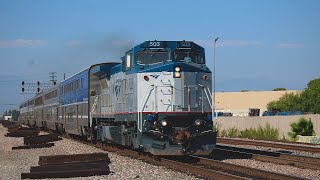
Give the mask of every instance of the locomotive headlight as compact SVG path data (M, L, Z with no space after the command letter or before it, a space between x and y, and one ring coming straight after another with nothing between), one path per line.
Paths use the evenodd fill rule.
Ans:
M176 78L181 78L181 68L178 66L177 65L174 69L174 71L175 71L173 75L175 79Z
M175 72L175 76L176 78L180 78L181 77L181 73L179 72Z
M196 126L200 126L203 122L202 120L198 119L194 122L195 127Z
M162 119L161 124L163 127L167 126L167 123L164 119L163 121Z

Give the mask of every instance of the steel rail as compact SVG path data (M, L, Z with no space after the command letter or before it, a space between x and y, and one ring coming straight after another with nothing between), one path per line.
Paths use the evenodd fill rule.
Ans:
M290 160L303 162L307 162L315 164L320 164L320 158L316 157L307 156L301 155L297 155L284 152L279 152L267 151L252 149L244 148L229 146L216 145L216 148L214 149L230 150L234 151L247 153L252 154L262 155L269 156L277 157Z
M149 163L161 166L169 167L168 168L180 171L185 172L189 174L197 175L207 179L215 179L220 180L231 179L248 179L243 177L230 174L213 170L191 165L189 164L183 163L176 161L164 158L157 157L151 156L147 156L150 154L141 153L132 150L117 148L118 147L107 146L102 144L98 144L94 147L100 148L106 151L113 152L114 152L120 155L128 156L135 159L140 159Z
M196 156L192 156L193 160L193 161L197 161L197 164L205 165L211 168L220 169L220 170L229 172L252 179L252 178L263 179L285 180L293 180L306 179L304 178L300 178L300 177L283 174L275 172L268 171L244 166L238 165L233 164L219 161L201 157Z
M240 145L251 145L269 147L278 148L290 150L304 151L309 152L316 153L320 153L320 147L313 146L309 145L296 145L283 143L275 142L269 142L252 140L236 139L228 138L224 138L218 137L217 139L217 143L227 144Z
M101 143L93 144L88 141L79 140L71 137L73 140L92 146L105 150L105 151L114 152L120 155L127 156L135 159L139 159L155 165L164 166L176 170L184 172L202 177L209 179L250 179L254 178L263 179L279 179L283 180L304 179L299 177L282 174L243 166L226 163L219 161L213 161L209 159L197 157L189 157L192 158L197 158L192 160L196 160L196 163L182 162L163 157L156 157L151 155L147 153L139 152L128 149L122 147L106 145Z
M232 157L248 159L253 159L258 161L274 163L284 165L288 165L297 167L301 168L310 169L320 170L320 168L319 164L315 161L312 159L319 160L319 158L315 158L300 156L292 155L288 154L274 153L276 155L270 155L268 150L266 154L262 153L254 153L249 151L234 150L219 148L215 148L213 152L213 158L217 158L218 159L224 156L227 156L228 158Z

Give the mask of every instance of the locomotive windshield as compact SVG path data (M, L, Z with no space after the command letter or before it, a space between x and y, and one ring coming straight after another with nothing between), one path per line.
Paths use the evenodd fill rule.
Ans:
M136 56L137 64L142 65L149 64L153 64L166 61L169 60L169 52L167 51L140 51L142 52L137 52Z
M203 64L205 63L204 56L203 54L196 51L186 50L177 50L174 52L173 59L175 61L192 62L199 64Z

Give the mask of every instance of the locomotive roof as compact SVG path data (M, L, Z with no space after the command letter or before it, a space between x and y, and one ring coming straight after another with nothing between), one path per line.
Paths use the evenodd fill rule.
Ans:
M134 47L134 49L139 50L137 49L154 48L170 48L175 49L192 48L202 50L204 50L205 49L192 41L184 41L186 40L178 41L159 41L155 40L153 41L146 41Z

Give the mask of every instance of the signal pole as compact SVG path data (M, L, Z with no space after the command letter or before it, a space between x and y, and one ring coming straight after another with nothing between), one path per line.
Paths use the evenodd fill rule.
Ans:
M40 83L40 81L38 81L35 83L27 83L24 81L22 81L21 86L21 90L20 94L37 94L46 89L47 89L52 86L52 83Z
M53 85L55 85L57 81L56 77L57 79L57 72L50 72L49 74L49 78Z

